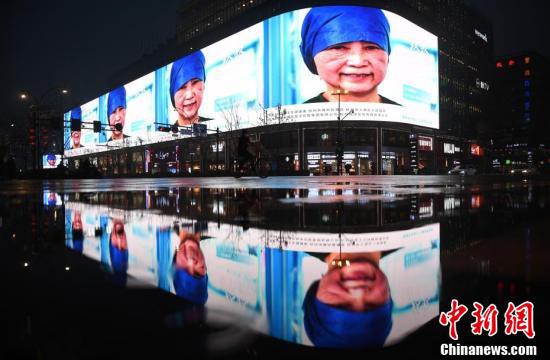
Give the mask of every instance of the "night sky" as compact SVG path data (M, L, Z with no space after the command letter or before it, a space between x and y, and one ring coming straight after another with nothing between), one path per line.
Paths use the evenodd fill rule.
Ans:
M27 90L37 98L53 87L68 87L71 91L71 97L65 99L68 108L71 102L87 101L105 86L105 81L117 71L136 61L144 54L154 49L158 44L175 35L176 21L176 10L184 0L98 0L90 1L58 0L41 1L33 0L9 0L0 15L2 53L1 57L2 79L1 95L2 107L0 122L22 121L27 115L28 105L23 105L18 96L22 90ZM49 96L43 101L48 104L56 99Z
M20 123L26 119L28 106L22 104L18 97L21 90L25 89L38 97L48 89L57 86L70 88L72 97L66 99L67 104L88 100L100 94L95 89L103 89L106 81L112 74L137 60L144 54L154 49L158 44L175 35L176 9L186 0L97 0L89 2L69 0L38 1L34 0L5 1L0 17L1 68L3 72L1 89L2 109L0 113L0 125L3 129L10 122ZM547 44L550 37L549 5L546 0L466 0L494 24L495 53L499 55L535 50L550 58L550 50Z
M543 55L550 60L550 21L549 17L550 13L550 2L543 0L466 0L466 3L470 5L486 18L493 23L494 39L494 45L495 55L512 55L528 51L535 51Z

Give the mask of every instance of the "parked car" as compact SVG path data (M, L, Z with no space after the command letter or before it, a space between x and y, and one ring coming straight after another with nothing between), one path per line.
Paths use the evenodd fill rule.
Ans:
M469 166L462 167L458 166L456 166L447 172L451 175L453 174L464 175L474 175L477 173L477 169Z

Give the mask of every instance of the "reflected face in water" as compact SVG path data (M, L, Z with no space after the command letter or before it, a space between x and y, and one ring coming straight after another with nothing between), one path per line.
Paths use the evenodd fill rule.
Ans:
M110 236L110 240L112 245L119 249L123 250L128 248L127 241L127 239L125 231L124 224L121 220L113 220L113 227Z
M384 273L379 269L378 264L380 257L380 253L366 253L342 254L342 259L349 260L349 266L340 267L331 265L333 260L341 258L339 253L332 253L326 258L329 265L329 272L320 280L318 290L316 296L321 302L353 311L367 311L380 306L387 302L390 298L390 291L388 281Z
M81 214L77 212L77 213L74 214L74 217L72 221L72 230L82 230L82 225Z
M77 148L80 147L81 133L81 131L74 131L72 132L71 133L71 138L73 142L73 148Z
M188 274L199 277L206 275L206 266L203 252L200 248L200 234L192 234L181 229L179 233L180 241L176 255L176 267L185 270Z

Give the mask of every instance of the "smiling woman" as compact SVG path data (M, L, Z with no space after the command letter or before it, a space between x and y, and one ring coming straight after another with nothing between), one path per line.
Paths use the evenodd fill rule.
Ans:
M125 123L127 102L126 101L126 89L122 86L110 92L108 96L107 106L108 108L108 117L110 128L112 132L111 138L108 140L117 140L122 139L129 136L123 134L123 128Z
M183 126L199 122L204 120L199 117L199 110L202 103L204 89L205 75L205 57L201 51L197 51L176 61L172 66L170 76L170 92L172 104L178 113L178 118L174 125Z
M293 123L324 122L324 129L336 128L335 139L323 139L323 155L318 148L310 150L324 163L323 157L333 153L338 155L333 164L312 164L319 174L339 173L337 164L346 156L344 167L349 174L367 173L359 168L367 169L366 160L359 160L359 154L369 161L369 173L379 172L372 165L379 156L369 143L358 142L355 149L346 149L347 123L354 127L378 127L385 123L398 123L433 128L439 128L438 56L437 37L409 20L388 10L364 6L338 5L291 10L263 19L237 32L220 28L224 37L213 43L211 38L180 48L175 47L169 62L132 81L119 85L126 90L126 106L106 110L108 93L82 105L82 124L100 121L104 131L94 133L91 126L84 126L80 142L86 149L67 149L66 158L83 157L89 154L115 150L114 146L126 148L175 141L173 165L167 168L171 174L189 174L188 158L209 157L208 153L188 150L211 147L190 145L193 140L187 138L212 134L217 130L221 133L270 125L270 136L260 131L262 144L267 137L280 137L279 131ZM298 152L298 134L281 155L274 172L294 173L305 172L306 148L302 157ZM215 162L225 162L223 169L233 169L235 151L229 156L219 156L220 150ZM203 174L218 167L197 162L193 169ZM109 135L119 136L123 132L116 126L124 128L122 140L117 140L106 149ZM174 144L158 145L162 152ZM403 153L409 152L408 140L404 146ZM144 163L152 160L143 152ZM382 168L382 160L377 159L378 168ZM143 165L150 172L156 168ZM408 164L402 163L402 169L408 169ZM70 134L65 130L66 143ZM66 112L65 121L71 120ZM279 143L273 149L281 149Z
M336 93L341 94L338 90L344 90L341 101L385 103L396 104L396 103L379 95L378 86L385 78L389 61L390 45L389 36L390 26L383 12L379 9L360 6L328 6L311 9L305 17L302 27L302 41L300 49L305 63L311 72L318 75L326 84L326 91L307 101L305 103L334 101L338 100Z
M347 253L332 253L327 255L325 259L329 271L319 280L314 282L307 291L303 304L304 316L304 327L307 335L314 345L325 347L348 348L383 346L393 326L392 315L393 304L388 280L384 272L380 270L379 265L382 253L377 252Z

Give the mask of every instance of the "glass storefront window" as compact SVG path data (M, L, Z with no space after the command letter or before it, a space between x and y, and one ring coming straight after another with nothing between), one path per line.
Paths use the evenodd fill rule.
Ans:
M323 149L327 149L331 148L336 145L337 129L326 128L328 129L304 129L304 144L307 149L313 151Z
M376 174L376 170L374 160L369 152L344 152L342 161L342 165L345 175L371 175ZM337 159L334 153L309 152L307 155L307 169L311 175L337 175Z
M376 129L370 129L344 128L342 131L342 143L344 150L342 162L343 172L347 175L369 175L376 174L375 150L376 148ZM307 160L306 168L310 174L317 175L337 175L338 163L337 165L336 149L338 133L338 129L306 129L304 137L305 151L307 155L306 162Z
M178 173L178 167L177 148L174 144L173 146L169 146L155 149L150 151L151 172L153 175L160 174L165 174L165 175Z
M376 146L376 129L346 128L344 131L344 146L372 146L372 147Z
M216 141L209 142L207 148L208 152L207 154L208 160L207 158L208 164L208 171L214 172L219 171L225 171L225 153L226 149L225 142L226 141L220 140L217 144Z
M410 154L408 153L408 149L400 151L382 151L382 175L401 175L410 174Z
M127 166L128 164L128 154L125 152L123 152L118 154L119 163L118 164L118 173L124 175L126 175L128 172Z
M272 167L272 171L281 175L290 175L298 173L300 170L300 165L298 151L299 140L298 137L298 130L292 130L288 131L283 131L275 133L262 134L260 138L261 145L267 153L266 157L271 159Z
M197 141L191 141L181 146L178 147L178 153L179 173L183 175L201 175L201 143ZM208 157L208 150L206 150L207 154ZM205 144L206 147L210 145Z
M409 132L382 129L382 167L381 171L382 175L402 175L411 173L410 166L410 151Z
M133 173L138 174L143 174L144 172L144 163L143 158L144 160L143 152L141 151L137 151L132 153L132 162L134 169Z

